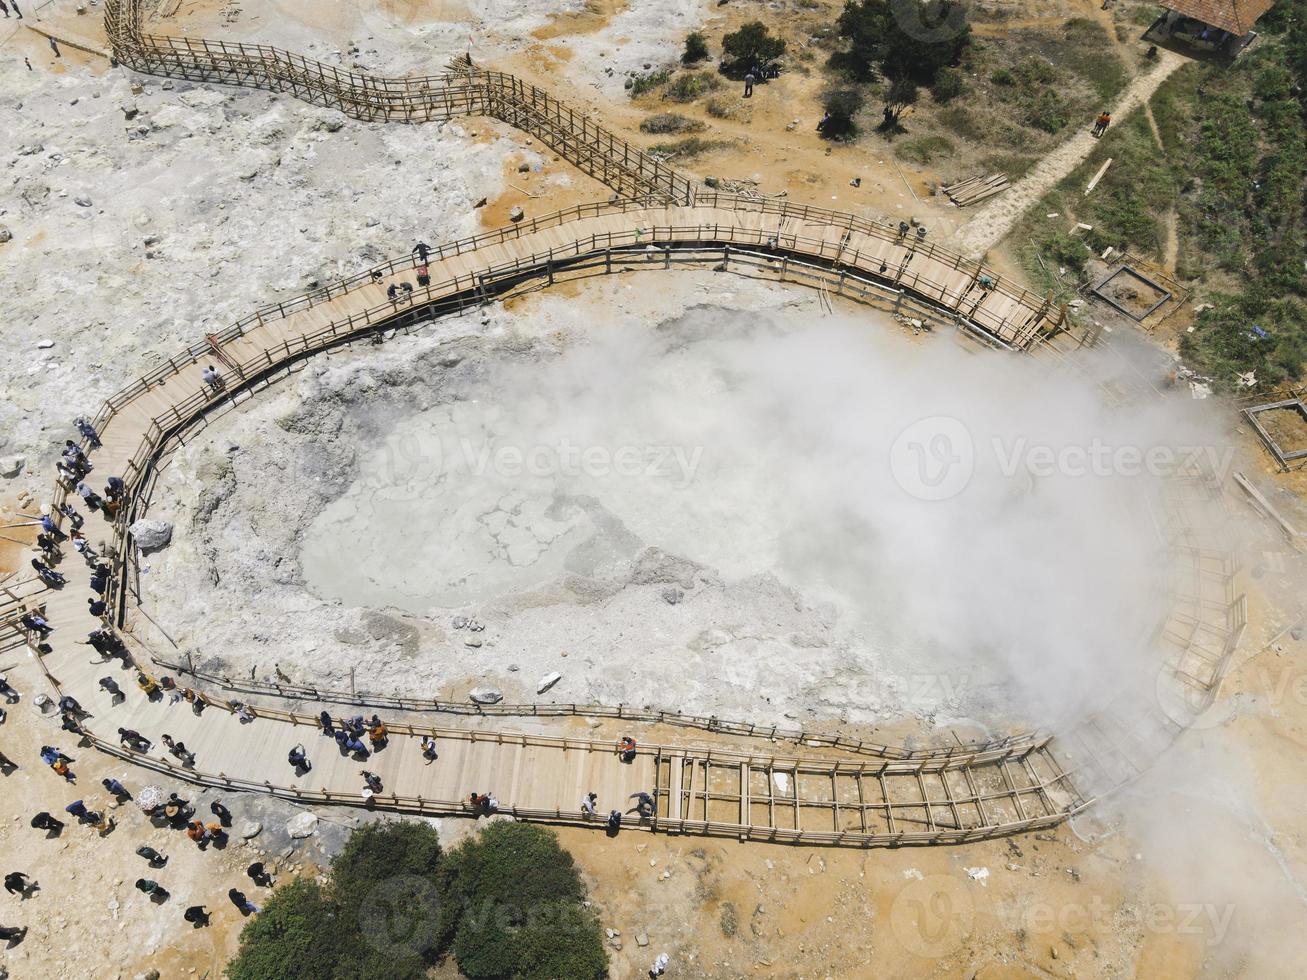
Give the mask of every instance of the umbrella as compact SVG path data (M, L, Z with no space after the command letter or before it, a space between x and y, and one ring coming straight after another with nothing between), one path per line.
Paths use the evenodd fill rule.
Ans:
M141 809L147 813L162 805L167 800L167 795L163 789L156 785L147 785L138 791L135 798Z

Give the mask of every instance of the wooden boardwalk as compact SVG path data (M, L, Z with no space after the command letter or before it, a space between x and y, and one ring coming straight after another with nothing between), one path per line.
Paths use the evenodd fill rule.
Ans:
M428 722L441 705L409 702L384 713L393 733L390 746L363 763L347 757L314 729L324 702L338 715L343 694L326 692L306 709L306 694L210 678L178 678L205 693L212 705L198 716L185 701L149 700L117 662L98 662L83 638L102 624L88 612L89 571L73 552L59 566L69 581L63 589L0 600L11 626L18 609L40 606L57 631L42 646L29 636L54 693L69 693L92 713L84 728L92 743L135 764L199 783L320 803L363 805L361 768L377 773L386 787L372 805L407 812L469 815L468 794L493 791L505 811L521 819L584 823L579 799L594 790L602 810L629 809L632 794L647 792L657 800L655 816L636 825L652 830L737 836L745 839L859 846L958 843L1047 826L1067 818L1134 775L1184 725L1110 706L1072 728L1065 752L1060 740L1024 736L931 752L797 736L778 749L777 734L709 720L701 738L659 740L654 723L677 723L673 718L625 719L642 748L632 764L622 764L607 741L508 731L497 718L436 727ZM120 474L128 486L127 502L112 525L111 625L131 637L137 553L126 528L148 510L158 460L215 410L229 410L315 353L392 329L406 329L528 287L572 277L702 267L812 285L966 330L997 346L1024 349L1059 322L1060 312L971 262L879 225L834 212L726 197L675 199L676 184L642 198L581 207L439 247L429 259L430 283L389 301L386 288L416 280L410 257L263 309L175 355L110 398L94 420L104 444L91 453L98 481ZM1233 596L1233 563L1209 546L1186 510L1178 508L1159 521L1159 537L1177 558L1174 614L1162 637L1171 647L1167 677L1192 685L1209 704L1242 630L1242 602ZM330 88L296 93L312 98L352 98L396 108L416 105L412 84L333 76ZM583 139L607 147L607 164L587 150L587 160L615 184L665 179L581 120ZM149 46L140 35L134 0L112 0L106 13L117 53L137 57ZM522 125L556 125L558 108L529 93L515 96ZM119 726L139 730L157 744L146 754L121 748L113 735ZM449 79L420 97L440 112L439 98L483 98ZM156 743L165 732L195 752L195 766L184 768ZM218 46L231 71L252 71L248 46ZM285 756L295 743L305 744L314 769L296 778ZM299 87L318 68L276 56L274 64L291 66L282 80ZM427 765L417 736L430 733L438 738L440 758ZM226 384L214 391L200 377L203 364L218 365ZM163 673L133 637L131 649L141 671ZM116 706L98 683L113 675L127 696ZM229 699L237 695L256 710L254 721L242 723ZM170 47L184 71L189 49ZM623 714L595 706L599 718Z

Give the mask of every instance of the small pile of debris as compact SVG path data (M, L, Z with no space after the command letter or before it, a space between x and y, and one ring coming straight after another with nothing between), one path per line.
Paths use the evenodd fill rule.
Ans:
M973 177L955 184L942 187L943 192L959 207L969 206L1007 189L1010 185L1007 173L998 173L983 177Z

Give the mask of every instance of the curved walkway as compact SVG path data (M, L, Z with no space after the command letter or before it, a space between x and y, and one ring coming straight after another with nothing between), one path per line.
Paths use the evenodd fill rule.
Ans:
M464 801L470 792L495 791L505 810L522 818L581 823L580 796L594 789L602 809L625 808L631 793L651 792L658 804L648 829L855 846L955 843L1050 825L1074 814L1151 763L1186 722L1124 697L1072 728L1064 740L1027 738L934 753L888 752L874 763L835 743L820 757L797 744L788 755L715 744L660 744L653 729L629 726L645 745L630 766L618 761L609 742L405 723L392 725L392 745L365 763L351 759L312 731L317 715L261 703L254 721L242 723L224 696L210 688L211 707L197 717L185 702L151 701L122 673L125 702L115 706L97 683L111 668L90 660L82 636L103 624L88 613L89 572L72 554L65 561L66 587L45 594L44 613L57 630L38 652L53 691L69 693L91 712L85 734L100 749L195 782L329 803L363 805L361 765L382 776L386 789L372 804L412 812L472 814ZM256 313L188 349L110 398L95 420L104 444L92 452L98 479L120 474L128 486L126 502L115 521L110 626L126 627L137 552L126 528L147 509L157 460L209 413L285 376L303 358L382 330L408 328L530 285L570 277L697 266L812 284L944 322L953 321L1001 346L1025 347L1057 313L952 253L899 237L896 231L832 212L726 198L695 198L693 204L663 205L629 201L578 208L433 250L431 284L386 297L415 274L408 258ZM1242 629L1242 602L1233 595L1234 564L1196 526L1181 502L1159 520L1160 540L1177 557L1172 616L1163 630L1164 674L1210 704ZM195 768L180 767L156 751L138 753L116 746L111 732L122 725L158 740L166 731L196 754ZM137 0L114 0L107 14L116 51L140 41L117 18ZM306 777L292 778L285 752L303 741L315 766ZM227 384L216 391L200 377L201 363L220 363ZM434 731L441 758L426 766L416 738ZM1211 488L1197 481L1177 481L1177 491L1193 489L1201 508ZM249 64L247 45L228 58L234 72ZM383 103L407 104L387 81ZM286 84L302 85L304 76L291 72ZM445 95L459 87L445 78Z

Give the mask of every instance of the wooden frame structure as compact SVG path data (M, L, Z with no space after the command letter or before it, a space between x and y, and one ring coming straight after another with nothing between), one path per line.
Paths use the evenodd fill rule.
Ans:
M1025 348L1063 314L996 278L981 287L982 266L853 216L783 204L691 195L685 203L617 202L571 210L433 250L433 285L415 290L409 302L384 302L377 291L412 269L411 257L261 310L179 354L108 399L94 420L103 440L95 462L127 483L127 502L112 524L112 623L125 627L138 557L127 527L147 510L161 459L216 413L289 375L311 356L380 332L413 327L558 278L702 265L785 281L814 281L835 292L961 326L996 346ZM646 745L635 771L603 769L610 789L643 778L658 803L647 829L797 843L866 846L960 843L1054 825L1138 775L1185 725L1122 698L1093 713L1058 739L1030 734L942 749L916 750L671 713L572 705L477 707L479 716L575 714L694 728L745 739L786 737L796 745L794 756L694 745ZM426 88L325 70L304 59L251 46L148 39L140 35L136 0L110 0L105 17L119 59L207 78L212 71L260 84L415 121L419 114L472 106L551 132L612 185L671 199L683 189L673 171L648 167L621 144L544 96L499 79L495 96L459 71ZM1163 666L1167 679L1192 686L1210 705L1247 621L1243 599L1234 595L1235 564L1226 551L1213 548L1188 504L1209 506L1214 486L1203 478L1177 483L1177 502L1158 521L1159 540L1178 564L1169 592L1175 609L1160 633L1172 654ZM432 732L520 783L523 757L551 758L571 774L611 751L610 743L507 732L441 728L397 719L391 730L405 739ZM129 750L86 732L93 745L106 752L195 783L315 802L364 805L357 791L337 785L316 789L183 767ZM49 592L49 618L72 627L55 635L53 648L27 637L54 692L75 691L84 704L94 703L97 666L81 666L68 644L88 613L75 598ZM235 682L191 671L199 680L282 699L376 704L377 696ZM393 792L372 798L370 805L416 813L468 814L460 793L428 797ZM585 824L585 815L563 804L547 782L532 791L554 805L510 805L519 819ZM168 724L206 754L232 753L232 734L187 727L184 716ZM256 715L280 726L317 726L317 715L260 703ZM218 350L230 374L220 392L202 383L199 365ZM403 711L453 711L447 703L397 698L381 702ZM234 756L238 766L267 768L266 751ZM125 720L152 717L149 702L138 700ZM236 704L209 692L211 704L234 713ZM819 759L805 752L814 746L846 755ZM82 586L87 570L75 567L68 576Z

